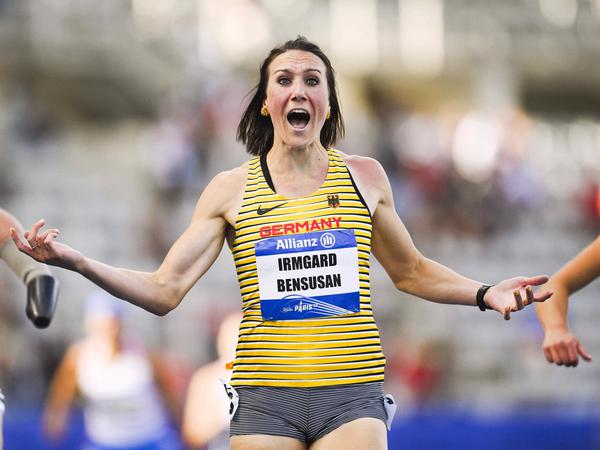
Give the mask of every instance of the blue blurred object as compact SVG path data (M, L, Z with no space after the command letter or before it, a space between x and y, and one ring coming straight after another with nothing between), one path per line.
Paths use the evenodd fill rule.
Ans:
M570 410L557 410L536 408L494 415L481 416L469 411L457 411L452 409L423 412L404 417L397 418L392 429L388 435L388 450L582 450L600 450L600 414L573 415Z
M43 436L41 426L41 417L42 413L41 409L19 409L15 405L11 405L6 411L4 418L4 450L55 450L59 449L63 450L80 450L84 439L83 417L82 412L78 409L73 409L70 416L70 423L65 432L64 438L59 442L55 443L51 443Z
M388 436L388 450L595 450L600 449L600 414L575 414L570 410L542 409L538 408L495 415L482 416L470 411L459 411L450 408L443 410L428 411L397 418ZM81 410L74 410L67 433L62 441L54 445L45 441L41 433L40 424L41 411L37 410L19 410L9 407L5 418L4 435L5 450L80 450L84 436Z
M71 409L70 422L66 428L64 437L59 441L53 443L43 436L41 425L41 417L42 413L40 409L18 409L13 406L7 409L4 419L4 450L81 450L86 444L82 410L78 408ZM158 448L166 450L173 450L180 449L181 444L177 436L174 436L175 430L171 430L164 440L153 446L138 447L122 450L154 450Z

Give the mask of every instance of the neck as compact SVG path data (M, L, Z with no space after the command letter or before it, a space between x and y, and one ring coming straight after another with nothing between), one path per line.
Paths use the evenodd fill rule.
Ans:
M273 146L267 156L267 162L271 171L279 173L283 172L288 173L309 172L313 173L317 170L327 166L328 162L328 157L325 148L319 143L315 143L304 147L296 148L284 145Z

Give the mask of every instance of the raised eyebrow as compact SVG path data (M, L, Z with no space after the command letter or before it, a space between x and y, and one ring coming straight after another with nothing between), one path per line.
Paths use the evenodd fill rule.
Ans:
M279 73L283 73L290 74L294 72L289 69L285 68L283 69L278 69L273 72L275 74ZM304 72L302 73L315 72L321 74L321 72L319 69L315 68L311 68L304 70Z

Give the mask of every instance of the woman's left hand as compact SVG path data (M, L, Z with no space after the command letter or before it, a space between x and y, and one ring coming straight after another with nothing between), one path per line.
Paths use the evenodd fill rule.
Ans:
M548 291L540 293L534 293L532 286L538 286L547 282L549 277L544 275L529 278L523 277L517 277L501 281L488 290L484 297L484 301L488 307L501 313L506 320L510 320L510 312L518 311L535 302L543 302L552 296L554 292Z

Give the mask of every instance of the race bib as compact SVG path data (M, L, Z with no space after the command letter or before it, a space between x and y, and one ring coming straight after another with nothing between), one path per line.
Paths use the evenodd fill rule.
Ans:
M267 238L256 243L255 248L262 316L264 320L294 320L327 316L335 316L355 313L360 311L358 259L357 245L354 230L343 229L323 231Z

